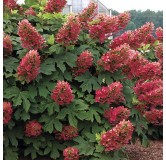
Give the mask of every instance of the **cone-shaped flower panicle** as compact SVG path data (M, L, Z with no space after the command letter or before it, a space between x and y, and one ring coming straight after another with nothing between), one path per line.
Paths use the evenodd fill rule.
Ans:
M155 107L158 106L162 106L163 104L163 81L161 79L157 79L155 80L148 81L142 82L138 81L136 84L136 87L135 85L134 90L138 98L138 100L147 104Z
M83 52L82 52L77 59L76 63L76 67L74 67L73 71L75 76L78 76L84 73L92 66L93 60L92 53L87 50Z
M61 44L65 46L67 46L75 44L77 41L79 34L81 30L81 25L79 21L78 22L78 18L75 18L77 17L73 15L69 15L67 21L62 27L63 28L60 28L56 36L56 39L57 43Z
M159 26L156 30L155 35L156 33L157 39L158 40L162 42L163 40L163 29L160 27Z
M9 35L3 35L3 50L4 54L3 52L4 56L8 56L11 55L13 50L12 43L11 39Z
M10 9L17 9L19 5L17 4L17 0L3 0L4 6L8 7Z
M62 12L62 10L65 6L67 2L66 0L48 0L46 6L45 7L45 11L51 13L55 12L56 13Z
M104 40L108 38L112 33L116 33L118 31L122 29L128 24L130 17L128 11L117 16L112 16L101 14L98 15L93 21L89 23L89 33L91 38L99 40L102 44L104 41Z
M160 63L158 62L150 62L146 64L139 67L136 73L136 76L141 80L145 80L143 81L148 80L157 79L162 78L162 67Z
M122 29L123 29L128 25L130 18L130 13L128 12L123 12L125 13L120 13L118 16L118 20L119 30Z
M33 49L38 50L38 49L42 49L45 42L45 40L31 24L27 19L25 19L20 22L19 23L18 30L18 34L20 38L22 47L25 48L29 49L29 50Z
M139 73L139 69L149 63L149 61L148 60L144 58L144 56L139 53L140 52L134 50L130 50L130 55L129 53L128 61L125 66L126 67L122 68L124 74L127 75L128 78L131 79L137 77L138 77Z
M67 147L67 148L63 150L63 152L64 160L79 160L79 150L77 148L73 147Z
M100 103L101 104L105 104L105 103L109 104L113 103L117 103L121 102L125 100L122 92L123 86L120 82L115 82L111 84L106 87L102 87L101 89L97 90L96 91L95 101Z
M54 134L55 132L55 138L59 140L65 140L63 141L71 140L75 137L79 136L78 135L78 129L72 126L65 126L63 127L61 132L55 130Z
M35 79L36 79L36 78L39 73L41 60L40 62L40 56L36 50L30 50L22 59L19 66L18 66L17 70L17 74L18 78L20 81L24 81L28 83Z
M145 38L144 42L142 44L144 45L149 44L153 46L153 45L156 40L154 36L152 34L148 34Z
M134 129L132 123L130 121L126 121L124 120L122 121L113 128L105 133L101 135L101 137L100 144L105 147L105 151L109 151L118 150L125 146L125 145L129 143L129 140L131 140L133 131Z
M104 54L103 54L101 58L98 62L99 66L101 66L106 70L112 73L123 67L123 66L127 64L129 58L130 50L130 46L128 44L124 44L120 46L115 48L114 50L111 50Z
M3 124L7 124L11 119L11 115L13 111L12 106L10 102L3 102Z
M145 111L144 115L149 123L153 124L154 125L163 125L163 110L162 110L153 109L149 111Z
M33 121L29 121L26 125L25 130L25 136L30 137L36 137L40 135L41 135L42 131L42 126L38 121L34 120Z
M97 4L93 2L90 2L87 8L85 8L79 15L78 13L78 18L80 22L83 29L88 29L88 23L92 21L93 19L97 14Z
M65 105L69 104L73 101L74 97L72 93L72 91L69 83L67 82L62 81L58 81L58 82L53 91L52 92L51 98L58 104L61 105Z
M36 16L36 12L34 11L32 7L31 7L25 11L25 15L29 16L28 15Z
M146 24L137 29L133 31L127 31L122 34L119 36L115 38L114 39L111 43L110 46L111 49L113 49L125 43L129 44L132 49L136 49L140 47L142 43L146 44L149 43L150 39L153 43L154 39L151 35L153 30L154 30L154 24L152 23L147 22Z
M130 110L129 109L124 107L125 106L120 106L115 108L111 107L109 110L105 110L104 115L104 116L110 123L110 124L114 125L118 123L124 119L127 120L130 114Z

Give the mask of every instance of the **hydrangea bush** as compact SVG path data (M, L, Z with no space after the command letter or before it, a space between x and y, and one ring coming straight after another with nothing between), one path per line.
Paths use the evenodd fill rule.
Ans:
M144 25L134 31L127 31L118 37L111 39L112 34L117 32L126 27L130 19L129 12L124 12L117 16L97 15L97 4L92 3L79 14L74 14L64 15L61 12L66 3L66 0L25 0L25 4L21 6L17 5L16 0L4 0L4 33L3 38L4 60L4 100L3 104L4 144L4 160L16 160L22 157L29 157L32 159L43 157L49 157L53 159L78 160L96 160L125 159L125 146L137 138L140 138L144 146L148 146L148 136L155 138L159 138L162 134L162 127L163 113L162 106L163 97L162 93L163 89L162 71L163 59L163 30L159 27L154 32L154 26L152 22L148 22ZM152 36L152 32L156 33L156 37Z

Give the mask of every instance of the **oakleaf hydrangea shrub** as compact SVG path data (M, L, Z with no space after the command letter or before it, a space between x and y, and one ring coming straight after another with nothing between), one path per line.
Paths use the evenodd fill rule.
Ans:
M61 12L67 1L51 0L25 0L25 4L19 6L15 0L4 0L4 33L3 37L4 61L4 99L3 103L4 145L4 160L16 160L22 157L28 157L32 159L48 158L62 160L94 160L125 159L125 146L137 138L140 138L144 146L148 146L148 137L158 138L162 136L163 114L163 82L162 78L163 58L163 29L160 27L156 29L152 22L148 22L144 25L134 31L128 31L117 37L110 38L112 35L125 28L130 20L130 15L127 11L116 16L110 16L102 14L97 14L97 4L92 2L80 14L62 14ZM156 37L151 34L156 32Z

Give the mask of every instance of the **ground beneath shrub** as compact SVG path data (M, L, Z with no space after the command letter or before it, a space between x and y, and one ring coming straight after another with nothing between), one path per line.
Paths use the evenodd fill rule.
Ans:
M126 149L129 159L130 160L163 160L163 141L161 140L157 140L153 141L150 141L150 146L147 148L142 147L139 141L136 142L136 144L132 144L127 146Z
M126 148L127 154L129 159L127 160L163 160L163 141L161 140L157 140L153 141L150 141L150 146L147 148L142 147L139 141L138 141L134 144L127 145ZM40 159L36 159L39 160L52 160L49 158L38 158ZM20 158L20 160L30 160L32 159L26 158Z

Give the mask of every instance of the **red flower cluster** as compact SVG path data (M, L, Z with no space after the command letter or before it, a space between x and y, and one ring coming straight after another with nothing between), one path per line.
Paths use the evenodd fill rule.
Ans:
M101 135L101 137L100 144L104 146L105 147L105 151L108 151L117 150L121 148L125 145L128 144L129 141L132 137L132 133L134 129L132 123L130 121L126 121L124 120L122 121L113 128L105 133Z
M137 96L139 101L144 102L147 104L151 105L155 107L156 106L162 106L163 104L163 81L161 79L157 79L155 80L142 82L138 81L135 87L134 86L134 90Z
M159 43L159 45L155 47L155 54L158 59L159 59L159 63L163 64L163 43Z
M73 147L69 147L63 150L63 152L64 160L79 160L79 150L77 148Z
M11 54L13 50L12 43L12 42L9 35L3 35L3 48L4 56L12 55Z
M142 43L147 44L153 45L156 40L154 36L152 34L148 34L145 38L144 42Z
M149 61L142 56L138 51L130 50L130 52L127 65L123 68L122 67L123 73L127 75L129 79L131 79L135 77L138 77L139 72L139 68L140 68L149 63Z
M86 72L89 68L90 67L92 66L93 60L92 53L87 50L83 52L82 52L77 59L76 63L76 67L74 67L73 72L74 70L74 75L77 76L78 76Z
M11 115L13 111L12 108L12 106L10 102L3 102L3 124L7 124L11 119Z
M69 15L68 18L67 22L64 24L62 28L60 28L56 36L56 39L57 43L64 44L62 45L68 46L76 43L77 40L80 32L81 30L81 25L77 18L75 16L71 15Z
M111 107L109 110L105 110L104 115L104 116L110 123L110 124L114 125L118 123L124 119L127 120L130 114L130 110L126 108L123 107L125 106L120 106L115 108Z
M62 81L58 81L58 82L55 88L52 92L51 98L58 104L61 105L65 105L69 104L73 101L74 97L72 93L72 91L70 87L70 84L67 82Z
M28 137L36 137L40 135L41 135L42 131L42 125L38 122L35 120L31 121L29 121L26 125L25 131L25 135Z
M51 13L56 12L54 13L58 13L61 12L65 5L66 5L67 1L65 0L48 0L46 6L45 7L45 11Z
M115 38L111 43L109 47L112 49L116 48L116 47L121 45L122 44L126 43L130 45L133 49L136 49L140 47L142 43L146 43L145 44L150 41L152 41L153 43L154 40L151 34L154 29L154 24L152 23L146 23L146 24L139 28L134 31L129 31L125 32L121 35Z
M62 132L57 131L55 130L54 134L55 132L55 138L59 140L66 140L64 141L68 140L72 140L73 138L78 136L78 129L72 126L64 126L62 130Z
M123 86L120 82L115 82L111 84L106 87L102 87L101 89L97 90L96 91L95 101L101 103L99 104L103 104L107 103L108 104L121 102L125 100L122 92Z
M81 24L83 29L88 29L88 23L92 21L93 19L97 14L97 4L93 2L90 2L90 3L87 8L86 8L81 12L83 13L78 14L78 20L79 20Z
M29 16L28 15L36 16L36 12L34 11L32 7L31 7L25 11L25 15Z
M35 79L36 79L37 75L39 74L40 64L41 63L40 60L40 56L36 50L30 50L22 59L19 66L18 65L17 71L18 79L21 81L26 81L28 83Z
M98 39L101 43L103 43L105 39L111 35L111 34L116 32L125 27L129 21L130 17L129 13L127 12L123 13L119 14L121 15L115 16L110 16L102 14L98 15L89 25L89 31L90 37L94 39Z
M129 58L130 50L130 46L128 44L124 44L119 47L118 47L113 50L111 50L104 54L98 62L99 66L101 66L106 70L112 73L127 64Z
M17 0L3 0L4 5L10 9L14 9L18 8Z
M136 73L135 74L138 78L144 81L146 80L150 80L155 79L162 78L162 71L161 64L158 62L150 62L146 64L142 66L141 66L138 68Z
M40 35L36 29L31 25L27 19L22 20L20 23L19 21L18 34L20 36L21 44L23 48L26 48L30 50L31 49L37 49L35 50L43 48L43 45L45 42L44 38Z
M128 24L130 19L130 15L129 12L123 12L125 13L120 13L118 16L118 21L119 29L117 30L124 29Z
M160 27L159 26L156 30L155 35L156 33L157 39L158 40L162 42L163 40L163 29Z
M163 125L163 110L160 110L154 109L150 111L145 111L144 115L149 123L151 123L155 125Z

